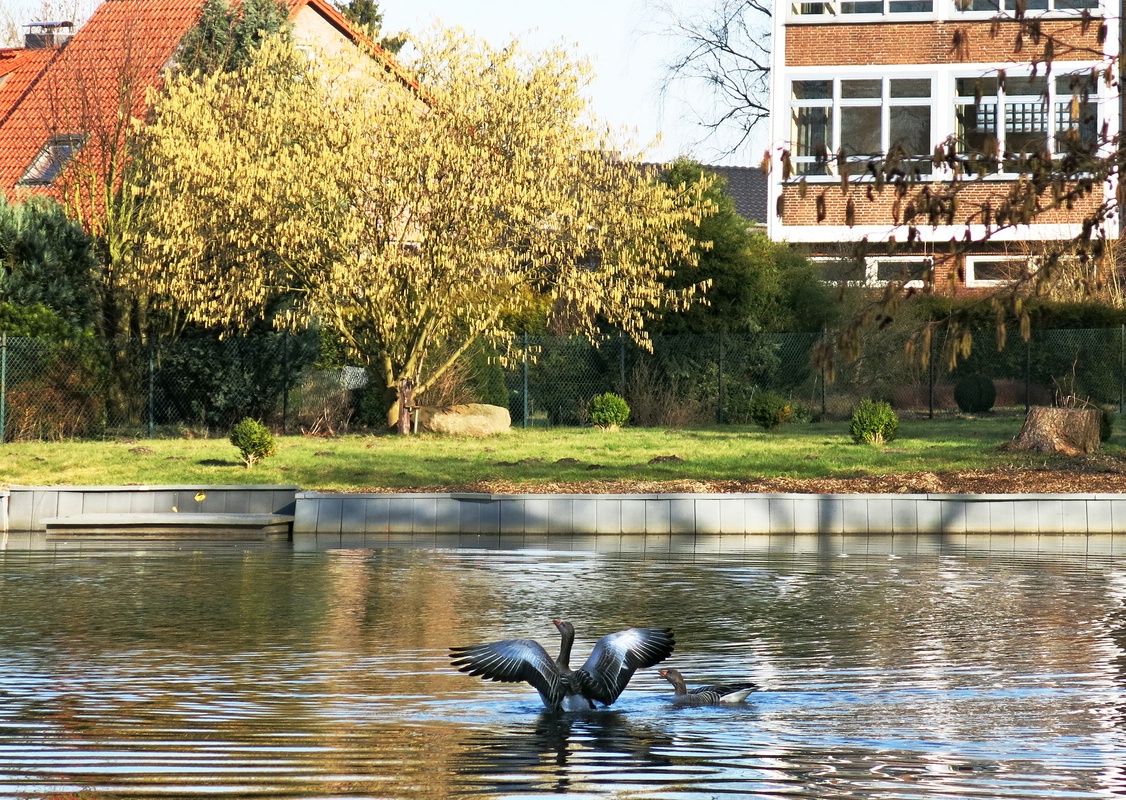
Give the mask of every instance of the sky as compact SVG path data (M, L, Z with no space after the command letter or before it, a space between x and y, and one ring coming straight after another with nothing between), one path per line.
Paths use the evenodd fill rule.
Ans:
M625 132L642 148L661 135L660 143L645 150L649 160L667 160L687 154L705 163L752 166L760 160L750 148L733 155L723 155L722 142L706 138L707 132L694 122L697 114L682 96L693 93L702 98L698 88L675 83L665 97L661 90L667 79L666 65L679 44L671 37L651 0L479 0L471 3L460 0L380 0L385 35L401 30L426 31L437 22L446 27L461 27L480 36L496 46L516 37L526 46L539 49L562 43L590 61L595 75L589 96L598 117ZM678 13L692 12L693 7L707 8L711 0L677 0Z
M499 46L517 37L526 47L540 49L562 43L592 64L595 77L588 93L596 115L616 129L625 132L650 161L666 161L685 154L708 164L757 165L761 157L762 144L750 144L741 152L726 155L721 141L707 137L707 132L695 122L697 111L684 97L693 97L692 104L707 97L701 88L675 82L668 93L661 93L667 77L666 63L674 56L679 41L667 34L666 24L659 14L655 0L401 0L380 0L379 5L384 17L384 33L424 32L436 25L463 28ZM45 5L95 7L97 0L0 0L6 14L27 20ZM671 0L681 15L710 8L717 0ZM660 143L650 146L660 135Z

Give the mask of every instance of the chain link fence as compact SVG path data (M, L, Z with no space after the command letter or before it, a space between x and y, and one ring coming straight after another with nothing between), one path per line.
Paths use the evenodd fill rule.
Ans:
M873 335L856 361L838 367L831 377L813 364L818 334L671 336L655 339L650 353L621 336L594 346L584 340L560 337L517 337L505 360L486 352L474 369L462 371L462 396L508 406L515 427L585 425L591 397L610 391L624 395L632 408L631 425L671 427L748 423L754 395L767 390L784 395L810 417L846 418L864 396L890 400L899 411L929 414L955 409L954 387L961 376L972 373L990 377L997 389L996 408L1019 408L1073 398L1122 411L1126 398L1126 328L1092 330L1036 330L1028 343L1018 338L996 348L994 330L978 332L972 353L950 372L939 362L944 342L936 341L928 368L904 356L902 341ZM0 433L3 441L225 434L237 420L251 415L284 432L332 433L378 422L357 414L367 378L357 368L321 369L318 336L269 333L243 338L188 337L172 342L107 347L89 338L66 342L0 336Z

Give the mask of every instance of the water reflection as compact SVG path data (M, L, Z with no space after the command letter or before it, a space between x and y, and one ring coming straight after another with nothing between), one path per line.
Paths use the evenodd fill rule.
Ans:
M596 782L600 773L611 770L620 776L628 770L647 771L668 766L672 761L662 751L673 742L670 737L657 728L633 721L621 711L600 710L565 714L540 713L532 722L517 723L502 728L473 731L466 736L451 763L452 770L465 779L466 785L491 790L502 785L508 793L548 792L564 793L573 788Z
M95 796L428 797L630 794L651 797L777 796L893 798L1106 797L1126 790L1126 577L1117 540L1076 542L992 540L827 537L824 541L738 538L723 548L711 541L599 547L459 549L396 546L224 548L14 549L0 553L0 797L92 789ZM550 620L562 615L576 622L579 652L587 652L601 633L639 623L674 626L679 646L670 662L697 683L752 679L763 688L745 708L672 708L669 685L652 670L641 671L609 712L546 716L532 688L478 681L449 668L449 645L517 636L555 637Z

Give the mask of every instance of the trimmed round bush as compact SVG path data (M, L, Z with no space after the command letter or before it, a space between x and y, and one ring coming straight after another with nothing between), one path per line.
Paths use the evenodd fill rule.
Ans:
M854 442L877 445L892 441L897 437L899 419L888 402L864 399L854 414L851 421L850 432Z
M996 390L992 379L982 374L971 374L961 377L955 385L954 398L960 410L966 413L981 413L989 411L994 405L996 398Z
M630 408L625 399L616 394L608 392L592 398L590 406L590 419L593 424L601 428L619 427L625 424L630 414Z
M249 468L259 461L276 453L276 443L273 435L265 425L258 421L248 417L236 424L232 430L230 442L239 449L245 466Z
M750 418L765 430L771 430L780 426L789 420L793 413L793 406L783 397L775 392L759 392L752 400L750 404Z

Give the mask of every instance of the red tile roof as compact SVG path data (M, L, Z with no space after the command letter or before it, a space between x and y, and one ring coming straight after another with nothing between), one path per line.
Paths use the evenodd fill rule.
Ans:
M15 200L33 189L15 186L50 138L55 135L88 134L80 159L97 159L120 143L110 141L123 112L135 118L144 117L146 88L158 84L183 35L198 20L205 0L105 0L65 47L46 51L16 50L9 62L0 50L0 76L7 65L14 73L0 88L0 190ZM381 59L389 70L407 85L418 87L391 56L354 28L328 0L288 0L292 15L308 5L328 20L333 26ZM52 187L38 187L35 191L58 191Z
M27 49L23 48L1 48L0 53L0 126L14 109L24 95L58 52L58 48Z
M20 191L14 186L52 134L90 133L92 139L114 126L120 111L138 116L144 113L145 88L156 83L184 33L198 20L204 0L106 0L43 72L0 126L0 190L18 198Z

